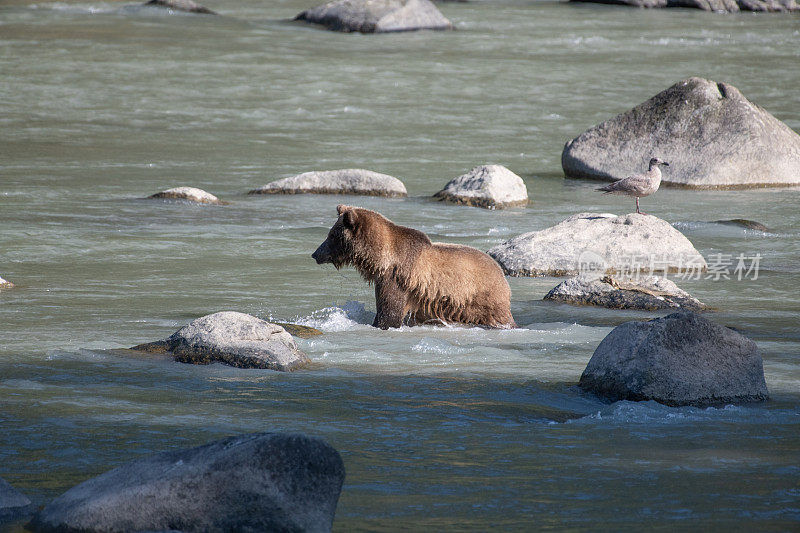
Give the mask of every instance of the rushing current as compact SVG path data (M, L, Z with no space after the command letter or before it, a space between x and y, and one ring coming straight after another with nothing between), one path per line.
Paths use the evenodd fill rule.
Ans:
M796 15L724 14L516 0L438 4L457 30L377 35L335 33L288 21L314 0L204 2L220 17L178 14L116 2L37 2L6 0L0 3L0 275L18 286L0 292L0 475L40 505L89 477L139 457L236 434L261 431L298 431L323 438L341 452L347 473L334 524L335 531L715 529L792 530L800 524L800 189L697 191L663 188L641 202L642 210L668 220L711 262L742 254L761 257L757 278L719 275L675 282L717 310L707 316L754 339L761 350L771 401L754 405L672 408L651 402L607 404L579 390L576 383L598 343L621 322L658 315L542 302L558 278L511 278L512 310L520 329L506 331L429 326L382 331L370 327L375 311L373 291L354 271L317 265L310 256L335 220L338 202L365 206L439 240L487 248L519 234L548 227L577 212L632 213L633 198L601 196L596 183L564 179L559 159L565 141L691 75L726 82L800 132L800 18ZM299 341L314 366L293 373L188 365L124 349L163 338L197 317L224 309L320 328L324 335ZM361 167L399 177L409 189L407 200L324 195L246 196L248 190L303 171ZM430 197L452 178L487 162L505 165L524 178L532 201L528 207L497 211L440 204ZM205 189L230 203L220 207L140 199L180 184ZM730 218L756 219L771 229L765 232L713 223Z

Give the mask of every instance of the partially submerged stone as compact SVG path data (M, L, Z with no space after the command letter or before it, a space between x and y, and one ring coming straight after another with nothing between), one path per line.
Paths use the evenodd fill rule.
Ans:
M0 478L0 524L21 519L28 515L33 513L34 507L29 499L17 490L4 479Z
M0 277L0 289L9 288L13 287L15 285L14 284Z
M421 30L443 30L452 29L452 24L430 0L335 0L302 12L295 19L323 25L330 30L349 32L376 33Z
M585 390L611 400L629 400L634 401L653 400L668 405L677 406L692 405L699 406L768 400L768 393L764 376L762 358L754 342L733 330L712 322L700 315L688 311L645 322L627 322L615 328L598 346L580 379L579 386Z
M742 11L769 12L790 12L800 10L800 5L794 0L570 0L574 2L584 2L623 5L646 8L693 8L707 11L732 13Z
M435 194L434 198L451 203L494 209L528 205L528 196L526 186L520 177L502 165L484 165L473 168L470 172L455 178L446 184L444 188Z
M800 135L760 107L750 102L733 86L696 77L681 81L638 106L591 128L566 144L562 154L562 166L567 177L609 180L621 179L646 166L653 155L668 161L670 166L664 170L662 184L702 189L752 188L774 186L800 185Z
M707 269L706 261L685 236L667 222L654 216L634 213L624 215L581 213L570 217L553 227L520 235L491 248L488 252L502 267L509 276L574 276L582 273L609 274L620 273L624 275L660 272L701 272Z
M146 351L152 353L168 353L173 355L176 361L195 364L209 364L217 362L240 368L259 368L286 371L291 371L302 367L310 363L308 356L300 350L291 335L280 326L247 314L236 312L218 312L195 320L165 340L134 346L133 350Z
M205 204L215 204L220 205L224 203L215 196L199 188L181 186L169 189L159 192L148 197L148 199L168 199L181 200L189 202Z
M337 451L321 439L290 433L257 433L224 439L190 449L165 452L131 462L77 485L54 500L36 515L28 527L35 532L48 533L80 531L86 533L121 531L291 531L330 532L345 473L343 462Z
M767 232L771 231L768 227L763 224L756 221L745 219L732 219L728 220L718 220L714 222L725 225L736 226L756 231Z
M406 197L407 193L405 186L399 179L385 174L362 169L343 169L327 171L313 171L275 181L257 189L249 191L249 195L266 194L301 194L306 193L329 194L345 194L390 197Z
M200 14L216 14L215 12L200 5L191 0L150 0L143 5L150 6L161 7L176 11Z
M580 276L566 280L554 288L545 295L544 300L548 300L576 305L587 305L604 307L612 309L623 309L653 311L669 309L683 309L697 311L709 309L706 305L678 287L674 282L663 277L649 275L633 279L616 279L610 276L599 278L592 276Z
M274 322L274 324L281 326L289 333L294 336L302 338L308 338L324 334L323 332L313 327L290 323Z

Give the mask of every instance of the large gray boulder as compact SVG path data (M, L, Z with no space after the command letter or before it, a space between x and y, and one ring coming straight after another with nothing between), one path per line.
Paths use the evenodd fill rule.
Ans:
M208 204L214 204L219 205L224 203L217 197L201 189L192 187L181 186L165 190L151 195L146 199L159 199L180 200L193 203Z
M194 448L161 453L126 464L79 484L58 497L37 514L28 527L36 532L54 532L170 531L197 532L220 531L285 531L330 532L345 473L344 465L338 452L322 440L299 434L257 433L224 439Z
M612 180L620 179L646 168L650 158L655 156L670 162L662 178L663 183L699 189L716 189L800 185L800 135L760 107L750 102L733 86L695 77L681 81L631 110L591 128L566 144L562 154L562 167L567 177Z
M407 193L405 186L399 179L385 174L362 169L343 169L327 171L313 171L277 180L259 188L249 191L249 195L266 194L301 194L306 193L329 194L347 194L392 197L406 197Z
M583 389L611 400L652 400L672 406L693 405L697 406L768 400L768 393L764 376L762 359L755 343L733 330L714 323L695 313L686 311L646 322L627 322L615 328L598 346L580 379L579 386Z
M14 286L13 283L10 282L0 277L0 289L6 288L10 288Z
M491 248L488 252L502 267L509 276L574 276L581 273L610 274L619 273L625 275L658 272L701 272L707 269L706 261L685 236L667 222L654 216L635 213L624 215L581 213L570 217L553 227L520 235Z
M300 350L291 335L281 326L270 323L248 314L228 311L204 316L195 320L164 340L135 346L133 350L146 351L152 353L171 353L178 362L197 364L209 364L217 362L240 368L259 368L286 371L291 371L302 367L310 363L308 356Z
M455 178L446 184L444 188L435 194L433 198L450 203L493 209L528 205L528 196L526 186L520 177L502 165L482 165L474 168L469 172Z
M644 8L692 8L716 12L734 12L745 11L768 12L790 12L800 10L800 5L794 0L570 0L574 2L587 2L630 6Z
M631 279L616 279L610 276L597 277L585 275L569 279L561 283L547 293L543 299L575 305L599 306L614 309L623 309L653 311L669 309L675 310L682 309L697 311L708 309L706 305L678 287L674 282L663 277L649 275Z
M143 5L150 6L161 7L176 11L200 14L216 14L215 12L200 5L191 0L150 0Z
M0 478L0 524L20 519L30 514L34 511L34 507L29 499L18 491L4 479Z
M295 19L323 25L331 30L349 32L376 33L421 30L443 30L452 29L452 24L430 0L334 0L317 7L301 12Z

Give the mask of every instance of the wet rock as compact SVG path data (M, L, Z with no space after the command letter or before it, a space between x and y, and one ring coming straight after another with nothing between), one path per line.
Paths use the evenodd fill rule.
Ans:
M732 219L728 220L720 220L714 221L719 224L737 226L756 231L767 232L771 231L768 227L758 222L750 220L744 219Z
M691 8L700 9L705 11L724 12L754 11L761 12L790 12L800 10L800 5L794 0L570 0L574 2L585 2L622 5L647 8Z
M215 196L201 189L190 187L177 187L168 189L152 195L147 199L173 199L196 203L209 204L215 204L220 205L224 203Z
M674 282L663 277L653 276L643 276L637 279L627 279L619 280L609 276L598 278L590 276L580 276L564 281L546 294L544 300L556 301L576 305L587 305L604 307L612 309L623 309L653 311L668 309L683 309L697 311L709 309L706 305L678 287Z
M270 323L247 314L236 312L218 312L195 320L165 340L134 346L133 350L146 351L152 353L170 353L177 362L197 364L209 364L217 362L240 368L259 368L286 371L291 371L307 365L310 361L306 354L300 350L291 335L278 325Z
M33 513L34 507L29 499L26 497L5 480L0 477L0 524L21 519L28 515Z
M768 400L768 393L764 377L762 359L755 343L733 330L714 323L695 313L686 311L646 322L627 322L615 328L598 346L581 377L579 385L582 389L612 400L652 400L672 406L694 405L699 406Z
M444 188L435 194L433 198L452 203L493 209L527 205L528 197L526 186L521 178L502 165L482 165L474 168L468 173L455 178L446 184Z
M14 284L0 277L0 289L9 288L13 287L15 285Z
M346 194L391 197L404 197L408 195L403 183L395 177L363 169L341 169L343 170L319 171L307 172L299 175L278 180L259 188L249 191L249 195L264 194L301 194L306 193L329 194Z
M435 30L452 29L452 24L430 0L335 0L302 12L294 19L320 24L331 30L349 32L376 33L420 30L424 29Z
M634 213L624 215L581 213L570 217L553 227L520 235L491 248L488 252L502 267L509 276L572 276L591 273L599 275L616 273L627 275L656 272L701 272L707 269L706 262L686 237L667 222L654 216Z
M28 527L36 532L53 532L80 531L85 533L119 531L295 531L330 532L345 473L343 462L338 452L322 440L299 434L273 433L257 433L224 439L194 448L161 453L123 465L73 487L39 512Z
M191 0L150 0L143 5L161 7L177 11L200 14L210 14L215 15L215 12L200 5Z
M647 161L654 156L667 160L671 166L664 170L662 184L704 189L749 188L800 184L800 135L758 106L750 102L733 86L700 78L689 78L676 84L636 107L588 130L566 144L562 154L562 166L567 177L612 180L625 178L635 170L647 167Z

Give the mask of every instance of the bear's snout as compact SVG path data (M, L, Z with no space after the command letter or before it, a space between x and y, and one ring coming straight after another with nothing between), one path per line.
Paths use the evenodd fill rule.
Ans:
M327 240L321 244L312 255L312 257L316 262L317 264L321 264L331 262L330 254L329 249L328 242Z

